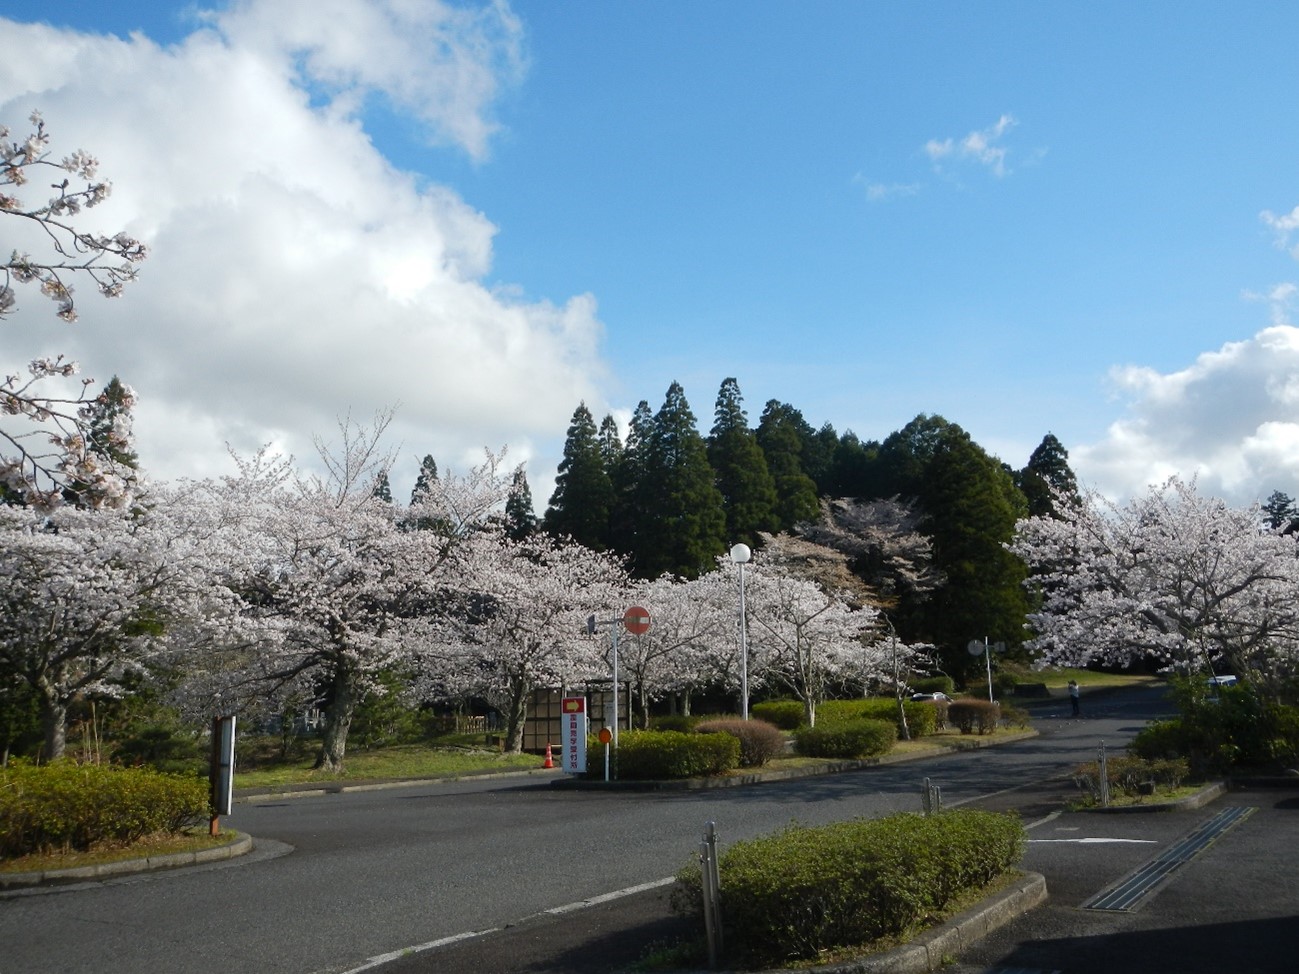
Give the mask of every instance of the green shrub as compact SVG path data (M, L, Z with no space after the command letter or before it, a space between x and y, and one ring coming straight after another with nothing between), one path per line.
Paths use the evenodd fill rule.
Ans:
M757 703L751 707L751 715L768 722L783 730L791 731L797 729L805 724L806 711L802 702L790 700L776 700Z
M989 812L960 810L932 817L904 814L873 820L859 819L816 828L794 826L769 837L735 843L719 860L726 958L728 965L773 966L814 958L827 949L863 945L879 938L897 936L950 904L957 895L985 886L1012 867L1023 854L1024 830L1017 818ZM698 867L691 865L679 874L672 902L678 911L692 916L703 910Z
M734 736L740 743L740 755L739 762L741 767L761 767L773 758L784 753L786 745L785 734L774 725L758 719L722 718L700 722L695 729L696 733L725 733Z
M1020 729L1027 729L1031 722L1031 716L1027 710L1003 702L1000 706L1000 718L1008 725Z
M209 816L208 784L199 778L165 774L146 769L56 762L42 767L19 763L0 769L0 856L15 857L35 852L86 850L104 843L127 844L155 833L174 832Z
M1178 718L1149 725L1137 734L1130 748L1133 754L1149 758L1185 756L1196 776L1225 774L1238 766L1273 769L1292 767L1299 756L1299 708L1260 699L1251 686L1243 684L1211 690L1201 675L1174 680L1174 692L1181 714Z
M926 693L942 692L950 697L955 693L955 682L951 676L938 676L916 679L912 685L913 692Z
M659 731L673 731L683 733L691 733L704 718L692 715L664 715L651 718L649 729Z
M691 734L669 731L624 731L619 736L619 744L616 754L616 775L619 780L669 780L721 774L740 766L740 741L730 734ZM588 761L587 777L603 777L603 761ZM594 737L588 740L588 755L602 754L603 746Z
M976 732L982 735L995 731L1000 717L1000 706L993 702L969 698L949 702L947 709L947 722L955 726L964 734Z
M850 760L887 754L897 739L896 725L889 721L861 719L814 726L797 731L795 737L797 752L802 756Z
M1106 769L1110 795L1114 797L1141 797L1143 785L1153 785L1155 792L1171 792L1180 787L1191 773L1186 759L1149 759L1136 756L1116 756L1107 758ZM1094 804L1100 801L1100 784L1099 761L1094 761L1078 766L1073 773L1074 782Z
M824 701L817 709L817 724L821 725L866 719L890 721L896 725L898 736L901 736L901 719L896 698L877 697ZM905 700L903 706L912 738L932 734L937 728L937 714L931 702Z

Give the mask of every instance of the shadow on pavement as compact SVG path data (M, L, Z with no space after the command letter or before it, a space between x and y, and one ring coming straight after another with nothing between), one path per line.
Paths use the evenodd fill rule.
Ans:
M1103 971L1107 974L1148 974L1152 971L1176 971L1180 974L1222 974L1226 972L1250 972L1254 974L1290 974L1299 966L1295 954L1295 935L1299 925L1299 917L1294 916L1216 924L1204 924L1086 937L1047 939L1022 944L998 963L1001 968L1036 970Z

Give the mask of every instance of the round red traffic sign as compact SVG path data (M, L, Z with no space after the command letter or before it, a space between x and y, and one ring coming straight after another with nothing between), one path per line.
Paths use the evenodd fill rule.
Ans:
M635 635L645 634L650 625L650 617L647 610L638 606L633 606L626 611L623 618L625 629Z
M612 731L607 727L602 727L598 733L598 739L601 744L609 744L612 740Z

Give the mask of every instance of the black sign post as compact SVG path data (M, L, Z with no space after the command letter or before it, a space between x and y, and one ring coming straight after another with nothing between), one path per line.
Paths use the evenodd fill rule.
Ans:
M233 802L235 731L236 718L232 715L213 718L212 731L212 754L210 768L210 801L211 805L210 836L218 836L220 832L219 816L231 814Z

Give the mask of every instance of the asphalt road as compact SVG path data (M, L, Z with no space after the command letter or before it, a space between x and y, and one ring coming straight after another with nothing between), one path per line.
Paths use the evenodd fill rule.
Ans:
M922 778L941 785L945 802L1017 803L1029 815L1045 814L1071 786L1063 776L1075 764L1092 756L1101 738L1117 747L1164 705L1148 692L1130 692L1087 703L1084 720L1050 716L1038 721L1042 736L1016 745L860 772L739 788L685 793L574 792L554 789L538 778L456 783L239 805L228 824L259 839L257 853L228 863L0 898L0 974L40 971L136 974L141 971L342 973L439 942L381 967L390 972L615 971L673 929L659 888L626 897L612 895L665 880L689 859L708 820L716 822L722 844L775 830L794 820L810 824L919 808ZM1056 873L1084 875L1061 843L1031 847L1027 868L1046 872L1058 901L1053 873L1032 861L1060 856ZM1111 871L1136 854L1137 842L1110 847L1077 844L1073 851ZM1033 830L1070 827L1056 819ZM1056 940L1075 936L1063 925ZM568 907L612 897L579 910ZM1020 948L1003 944L1007 957Z

